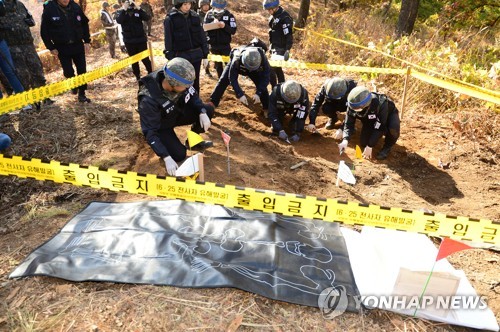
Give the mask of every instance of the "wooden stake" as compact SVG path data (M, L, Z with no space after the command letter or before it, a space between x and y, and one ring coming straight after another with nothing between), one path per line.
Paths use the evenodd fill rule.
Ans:
M199 181L203 182L205 181L204 174L204 162L203 157L204 159L204 154L202 153L201 152L198 156L199 175L198 177Z
M402 102L400 118L402 121L404 111L405 111L406 102L407 94L407 87L409 80L409 79L411 72L411 67L409 66L408 65L407 70L404 85L403 95L402 98Z
M155 66L153 50L152 42L148 40L148 45L149 55L153 71L154 71L156 66Z

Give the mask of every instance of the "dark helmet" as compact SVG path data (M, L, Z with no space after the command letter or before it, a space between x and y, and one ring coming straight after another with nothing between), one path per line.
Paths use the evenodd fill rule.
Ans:
M300 98L302 92L302 88L300 84L295 81L291 80L288 80L281 85L281 95L286 102L289 103L293 103L297 102Z
M200 8L204 5L210 5L210 0L199 0L198 5L199 9Z
M227 1L225 0L211 0L211 5L213 8L220 9L224 9L227 5Z
M174 6L180 6L184 3L193 2L193 0L174 0Z
M362 86L358 86L351 90L349 94L347 99L348 103L348 107L352 109L357 112L361 112L365 108L370 105L372 99L372 95L370 91L366 87Z
M279 0L263 0L263 8L266 10L278 7L280 5Z
M259 53L258 48L254 47L247 47L243 50L242 57L242 62L245 67L250 71L254 71L258 69L260 67L262 60L260 52Z
M325 85L326 92L329 99L339 99L343 97L346 93L347 91L347 83L345 79L339 77L335 77L333 78L328 80Z
M172 86L179 86L190 87L194 83L195 77L195 70L192 64L187 60L183 58L177 57L169 61L164 65L163 70L166 79L168 83Z

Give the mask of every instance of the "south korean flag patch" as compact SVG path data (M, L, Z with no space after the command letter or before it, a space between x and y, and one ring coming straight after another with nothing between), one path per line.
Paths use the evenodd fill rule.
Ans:
M283 31L284 35L286 35L290 32L289 29L289 25L287 24L283 24Z

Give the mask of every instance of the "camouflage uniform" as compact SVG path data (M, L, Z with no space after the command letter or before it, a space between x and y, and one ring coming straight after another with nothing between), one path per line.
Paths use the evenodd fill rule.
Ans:
M111 57L114 58L116 57L115 53L116 37L116 28L115 23L111 15L107 10L108 6L109 7L109 3L105 8L102 9L100 13L101 14L100 19L102 24L105 29L106 37L108 44Z
M26 90L33 88L41 87L46 84L46 80L44 76L42 64L33 44L34 40L31 34L30 27L35 25L33 18L23 3L17 0L4 0L7 13L2 19L0 25L0 37L6 40L9 46L10 50L17 72L19 78Z
M152 6L148 3L150 2L143 2L140 4L140 8L148 14L150 18L149 20L143 22L144 27L144 31L146 32L148 36L151 36L151 31L152 23L154 15Z

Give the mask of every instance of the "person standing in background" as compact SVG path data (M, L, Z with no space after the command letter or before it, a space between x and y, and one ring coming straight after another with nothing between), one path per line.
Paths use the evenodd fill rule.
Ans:
M154 15L153 9L150 3L149 4L149 0L142 0L140 7L144 12L149 15L150 19L146 21L144 21L144 29L146 33L147 31L147 36L152 36L151 33L152 24Z
M270 60L282 60L287 61L289 58L290 50L293 45L293 20L288 12L281 7L279 0L263 0L263 8L271 15L269 18L269 36L271 57ZM270 82L273 87L278 83L281 83L285 81L284 73L281 67L271 67L272 70L271 75Z
M122 26L123 36L126 49L129 56L132 56L141 52L147 50L147 37L144 30L143 22L149 20L149 15L136 5L134 1L128 1L128 0L123 3L123 8L118 11L116 21ZM136 62L131 65L133 73L138 82L141 77L139 63ZM152 73L152 65L149 56L141 60L145 67L148 73Z
M212 0L211 3L212 9L206 14L203 25L213 23L218 23L218 28L207 30L207 38L211 54L229 56L231 52L231 47L232 35L236 34L237 27L235 18L226 8L227 4L227 0ZM223 62L215 62L215 68L220 79L223 71Z
M23 3L17 0L2 0L5 10L5 14L0 21L0 39L4 39L8 45L18 79L22 84L25 90L41 87L47 83L45 78L41 61L36 50L30 28L35 26L35 21ZM47 98L42 103L48 105L53 104L52 100ZM37 109L40 109L41 103L35 103Z
M208 62L207 58L208 54L208 47L206 34L202 27L202 23L198 14L191 9L191 0L175 0L175 7L167 16L164 21L165 56L169 61L175 57L180 57L189 61L193 66L195 70L195 79L193 86L199 94L199 84L200 68L203 61L203 68Z
M116 33L118 38L117 38L119 43L120 49L122 53L127 53L127 52L123 39L123 37L121 25L116 22L117 11L120 9L120 5L119 4L115 4L111 7L113 7L112 17L116 27Z
M79 5L73 1L67 0L52 0L44 3L41 26L41 37L46 47L54 55L58 56L60 62L63 69L63 73L66 78L70 78L75 76L74 65L78 74L82 74L86 73L86 53L90 52L90 42L89 21ZM75 94L78 93L78 101L82 103L91 102L86 96L85 92L87 88L87 83L71 91Z
M116 36L116 28L115 23L111 15L108 10L110 6L108 2L102 2L102 9L100 13L100 19L102 24L105 29L106 37L108 44L111 58L116 58L115 52Z

